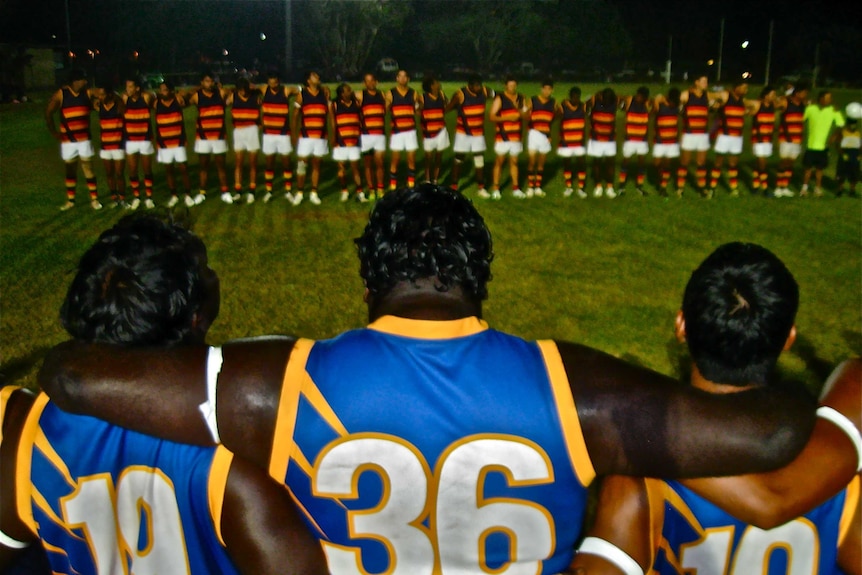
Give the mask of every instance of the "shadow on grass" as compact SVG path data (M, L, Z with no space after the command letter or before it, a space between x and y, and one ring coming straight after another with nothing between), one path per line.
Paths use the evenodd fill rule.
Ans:
M23 378L27 375L42 362L47 352L53 346L44 346L36 349L31 353L22 357L13 359L0 365L0 386L14 384Z
M862 356L862 332L853 330L845 330L842 334L843 337L855 356Z
M790 352L803 360L807 369L821 385L827 378L835 367L833 363L818 356L817 351L813 343L808 338L803 335L798 335Z

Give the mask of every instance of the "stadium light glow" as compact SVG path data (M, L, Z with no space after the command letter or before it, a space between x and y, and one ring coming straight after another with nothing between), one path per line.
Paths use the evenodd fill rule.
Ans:
M742 42L741 46L744 50L745 49L749 46L749 42L750 41L746 40Z

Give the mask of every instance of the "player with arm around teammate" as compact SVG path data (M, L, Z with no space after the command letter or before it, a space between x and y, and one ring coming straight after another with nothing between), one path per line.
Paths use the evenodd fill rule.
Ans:
M685 186L687 170L679 165L680 149L680 119L680 92L679 88L671 87L666 94L657 95L653 106L654 124L653 139L653 153L654 163L659 175L658 191L663 197L668 197L668 187L671 177L674 172L676 176L676 193L679 198L682 194Z
M309 164L311 168L311 190L309 196L310 203L318 206L321 202L318 195L321 159L329 153L327 132L329 123L328 117L330 112L329 102L330 98L329 88L321 84L319 74L315 71L308 71L305 76L305 83L294 103L297 109L292 117L294 138L298 138L296 143L297 165L297 188L292 202L295 207L303 201L306 177Z
M496 125L495 140L495 161L492 172L492 190L490 198L497 200L501 199L500 184L502 168L504 163L508 164L512 187L512 196L517 199L523 199L527 197L520 187L519 178L518 159L523 150L523 137L524 123L528 110L525 96L517 91L518 81L512 76L507 76L505 80L505 88L503 92L495 96L488 114L488 119Z
M154 182L152 160L155 153L153 138L151 115L155 97L150 91L142 89L140 77L133 77L125 81L125 91L123 95L124 113L125 149L129 174L129 182L133 197L130 206L133 211L141 205L139 166L143 173L145 198L143 203L146 209L154 208L155 204L152 198Z
M616 132L616 114L619 104L619 99L612 88L608 87L593 95L587 102L587 110L590 126L590 137L587 149L587 156L592 157L593 173L595 184L593 196L597 198L604 195L613 200L617 195L613 188L615 167L617 151Z
M706 165L707 153L710 148L709 121L709 110L717 96L708 91L708 78L706 74L696 75L690 88L682 92L680 96L680 101L682 120L682 134L680 142L680 170L685 170L686 177L693 157L695 162L695 184L697 192L703 197L711 197L707 190L707 169ZM678 186L677 193L680 197L683 192L683 187Z
M359 163L361 155L360 144L361 127L360 110L350 85L342 82L336 89L336 98L331 104L329 117L332 124L331 134L333 151L332 155L338 166L338 177L341 188L340 202L347 202L349 197L347 182L346 164L349 163L355 187L355 197L358 202L363 203L367 201L363 191Z
M120 350L66 343L49 354L39 380L68 409L86 409L138 429L210 445L216 429L220 440L285 483L304 508L326 550L331 572L364 569L378 573L397 565L413 574L456 569L469 572L506 567L557 574L568 565L583 522L588 486L596 475L611 473L707 475L768 469L787 462L804 442L813 421L813 401L782 390L755 390L731 397L709 395L587 347L566 342L528 341L490 328L481 318L493 254L490 235L481 216L462 193L427 184L389 194L377 203L357 244L370 324L330 340L267 338L226 344L217 385L206 386L207 346L156 351ZM158 402L130 401L119 381L130 370L153 374L151 382L136 387L160 398ZM200 402L212 406L211 427L196 415ZM170 381L197 382L194 390L174 388ZM211 361L210 372L218 371L217 354Z
M406 153L407 167L407 187L413 187L415 183L415 157L418 146L417 124L416 117L420 104L420 95L408 85L410 78L406 70L398 70L396 78L396 86L385 93L387 109L390 115L390 127L389 148L390 152L389 191L397 189L397 174L400 157L402 151Z
M862 374L858 360L844 365L824 390L823 406L814 434L803 452L787 467L765 474L677 482L614 476L604 480L596 522L573 564L590 574L679 573L835 573L838 564L848 573L860 574L860 561L848 561L850 555L859 558L859 525L851 530L851 518L858 512L860 444L858 428L862 403ZM755 244L732 243L721 246L696 269L689 280L676 322L676 336L687 343L693 359L691 385L712 393L733 395L743 390L771 385L771 372L780 353L791 346L797 333L794 324L799 291L792 275L774 254ZM757 523L767 531L747 523Z
M24 389L8 386L0 389L0 457L3 489L0 495L0 569L30 543L41 540L54 573L101 575L124 572L202 574L325 573L323 557L284 491L258 470L221 447L206 448L175 444L110 425L94 418L61 412L43 393L35 397ZM61 309L61 319L68 332L80 340L134 346L171 346L202 341L219 308L219 281L208 266L204 243L189 232L152 216L126 217L104 233L83 256Z
M426 76L422 81L423 92L420 105L420 114L423 138L423 149L425 153L425 181L436 185L439 179L443 152L451 146L445 120L445 112L448 101L441 88L439 80L432 76Z
M364 88L355 95L361 110L362 133L360 139L361 152L363 156L365 175L368 192L368 198L382 197L384 193L384 156L386 149L385 120L387 109L387 101L383 93L378 90L378 81L373 73L365 73L364 78Z
M625 135L622 152L623 158L619 176L619 193L624 194L628 173L634 156L636 164L636 189L641 196L646 195L643 185L645 180L645 159L649 153L648 133L649 123L653 103L649 96L649 89L645 86L640 86L634 95L627 96L622 102L622 109L625 114Z
M247 156L249 165L249 186L246 195L246 203L251 205L255 200L257 169L257 155L261 148L260 137L261 108L260 93L256 90L252 90L249 80L244 77L239 77L236 82L236 88L226 97L226 106L230 107L233 124L233 146L235 154L234 187L234 195L232 199L240 199L243 187L242 183L243 165Z
M216 80L212 72L204 72L201 76L200 86L188 99L189 104L195 106L198 112L194 151L198 155L199 167L199 191L194 200L198 205L206 199L209 165L212 158L216 166L220 189L220 198L224 203L233 204L234 198L228 188L226 168L226 157L228 149L226 137L226 100L228 93Z
M278 72L272 69L267 75L266 85L261 87L262 150L265 158L265 194L263 199L265 203L271 200L274 186L275 174L275 167L277 156L281 157L284 191L286 200L293 202L292 184L293 176L291 157L293 149L291 132L290 113L290 100L299 94L299 89L294 86L286 86L281 84Z
M491 198L485 187L484 156L487 146L485 135L486 110L487 100L495 97L494 91L483 84L480 75L473 75L468 80L467 85L456 91L447 105L445 113L455 110L457 112L456 129L453 145L454 157L450 188L458 190L460 185L461 165L469 160L474 164L478 198Z
M714 196L726 158L727 162L727 178L730 195L736 198L739 194L738 188L739 180L739 160L743 149L745 117L759 107L759 102L745 97L749 86L747 80L742 79L734 82L732 89L719 92L712 104L718 108L718 128L715 143L713 147L714 159L710 175L709 186L706 193L709 198Z
M586 133L587 119L585 103L581 101L581 89L575 85L569 91L569 96L559 104L557 112L560 117L560 136L556 154L563 159L563 169L565 184L564 197L568 197L574 193L573 182L573 175L577 175L577 194L580 199L587 199L587 194L585 190L586 182Z
M549 78L542 82L540 94L531 97L527 103L529 119L529 128L527 140L528 162L528 184L526 194L528 198L533 196L544 197L545 193L542 187L545 161L551 149L551 132L552 124L555 119L557 106L553 94L553 83Z
M184 112L187 102L183 95L177 93L172 82L165 80L159 86L159 90L154 103L155 137L157 149L157 162L163 165L170 194L170 199L165 206L172 209L180 200L177 187L174 165L179 173L183 187L183 200L187 208L195 205L195 200L190 196L191 187L188 169L187 137L185 127Z
M768 85L761 90L758 100L750 110L752 118L750 134L753 154L755 158L755 164L752 174L752 188L755 192L759 192L766 196L775 196L769 192L769 159L774 155L774 148L773 144L777 116L776 109L776 92L772 86Z
M125 149L124 151L123 104L121 96L116 93L112 85L107 81L96 88L94 106L98 115L100 131L100 155L105 171L113 207L127 207L124 195L125 184L124 177Z

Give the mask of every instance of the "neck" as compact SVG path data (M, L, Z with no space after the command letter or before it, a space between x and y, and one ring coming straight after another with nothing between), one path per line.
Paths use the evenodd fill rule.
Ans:
M714 382L705 378L699 370L696 364L693 364L690 380L691 385L699 389L716 394L723 394L739 392L758 387L755 383L744 386L719 383Z
M373 321L385 315L392 315L410 319L440 321L455 320L473 316L481 317L481 303L473 301L465 294L460 286L456 286L442 293L435 288L436 282L435 278L423 278L415 282L401 281L384 295L368 295L366 299L369 312L369 320Z

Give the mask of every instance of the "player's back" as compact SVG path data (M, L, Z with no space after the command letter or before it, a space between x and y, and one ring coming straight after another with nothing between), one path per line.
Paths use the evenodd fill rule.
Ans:
M579 534L586 503L586 488L594 473L581 434L570 389L554 343L528 342L490 329L476 318L445 322L417 321L385 316L366 329L352 331L325 342L298 341L288 365L276 430L270 471L272 476L285 481L303 506L325 547L332 573L381 572L394 566L409 573L479 573L511 565L518 572L558 573L566 567Z
M846 489L825 503L802 516L773 529L763 530L744 523L675 481L646 480L648 497L653 517L664 517L662 524L655 520L653 529L662 531L653 534L657 550L651 573L665 575L693 572L703 575L717 574L740 575L752 573L767 575L790 574L840 574L837 564L837 550L850 525L859 495L859 479L858 475Z
M40 536L54 573L97 574L147 573L186 574L238 573L231 563L217 533L222 500L232 455L223 448L201 448L162 441L114 426L94 418L63 413L43 394L36 398L27 418L18 447L18 514Z

